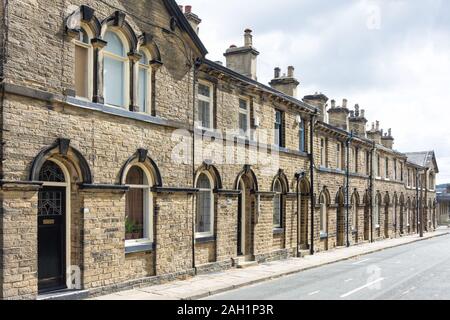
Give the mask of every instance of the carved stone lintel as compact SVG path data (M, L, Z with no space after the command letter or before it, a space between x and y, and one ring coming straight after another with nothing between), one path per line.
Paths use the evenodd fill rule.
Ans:
M67 156L69 149L71 140L70 139L60 138L58 140L59 150L60 154L64 156Z
M144 149L138 149L138 153L139 161L140 163L144 163L146 161L148 154L148 150Z

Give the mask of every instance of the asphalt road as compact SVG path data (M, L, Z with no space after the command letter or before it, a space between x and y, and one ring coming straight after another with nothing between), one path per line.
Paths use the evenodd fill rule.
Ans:
M436 300L450 300L450 235L439 237L363 256L357 259L341 262L302 272L294 275L209 297L208 300L359 300L411 300L415 299Z

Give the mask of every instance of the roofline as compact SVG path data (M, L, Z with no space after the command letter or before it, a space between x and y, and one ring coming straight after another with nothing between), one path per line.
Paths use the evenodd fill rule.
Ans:
M209 53L199 37L196 31L192 27L188 21L185 16L181 11L178 5L175 0L164 0L164 4L165 4L170 13L174 15L179 23L181 28L188 33L192 40L199 50L203 57Z
M203 58L202 61L203 64L220 71L234 78L236 78L251 85L258 87L262 90L267 91L284 99L305 109L311 113L318 112L318 109L313 106L295 98L285 94L271 87L261 83L246 76L232 70L222 65L205 58Z

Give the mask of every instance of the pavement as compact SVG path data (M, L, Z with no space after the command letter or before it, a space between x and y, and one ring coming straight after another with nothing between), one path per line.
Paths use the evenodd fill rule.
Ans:
M420 242L427 242L432 240L440 243L445 239L450 246L450 228L444 227L430 233L426 233L422 239L417 235L413 235L371 243L366 243L346 248L335 249L302 258L294 258L266 263L245 269L233 269L220 272L196 276L190 279L125 291L94 298L96 300L193 300L211 297L213 299L240 299L239 290L243 290L243 297L250 299L258 298L257 291L252 291L252 287L258 284L267 285L271 283L264 283L276 279L280 281L288 279L290 275L303 276L306 271L313 269L327 267L332 269L335 267L334 263L353 259L356 266L360 264L363 271L367 273L367 266L363 266L366 258L362 256L379 252L387 249L405 246L401 252L411 253L408 245ZM380 280L375 275L379 270L376 264L373 271L374 275L364 275L364 279L374 279L374 283L365 281L362 288L355 292L349 291L349 295L341 298L348 298L368 287L377 286L386 279ZM321 294L319 289L308 287L305 294L312 299L317 298L340 298L340 295L332 293L328 296ZM318 269L318 274L312 276L312 285L316 282L318 287L323 288L330 284L319 284L323 276ZM292 297L280 297L280 299L298 299L300 292L294 292ZM341 278L336 288L342 289ZM276 299L272 293L267 299ZM444 250L448 251L450 260L450 251L448 247ZM346 281L349 286L352 281ZM379 262L384 261L381 256ZM272 289L277 290L277 285ZM266 292L271 292L269 287ZM226 292L230 293L229 297Z

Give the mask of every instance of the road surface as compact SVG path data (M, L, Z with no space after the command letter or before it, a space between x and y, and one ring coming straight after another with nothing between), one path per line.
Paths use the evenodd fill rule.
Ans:
M294 275L209 297L208 300L242 300L246 299L257 300L408 300L415 299L438 300L450 300L450 234L440 237L382 251L346 261L333 264L302 272Z

